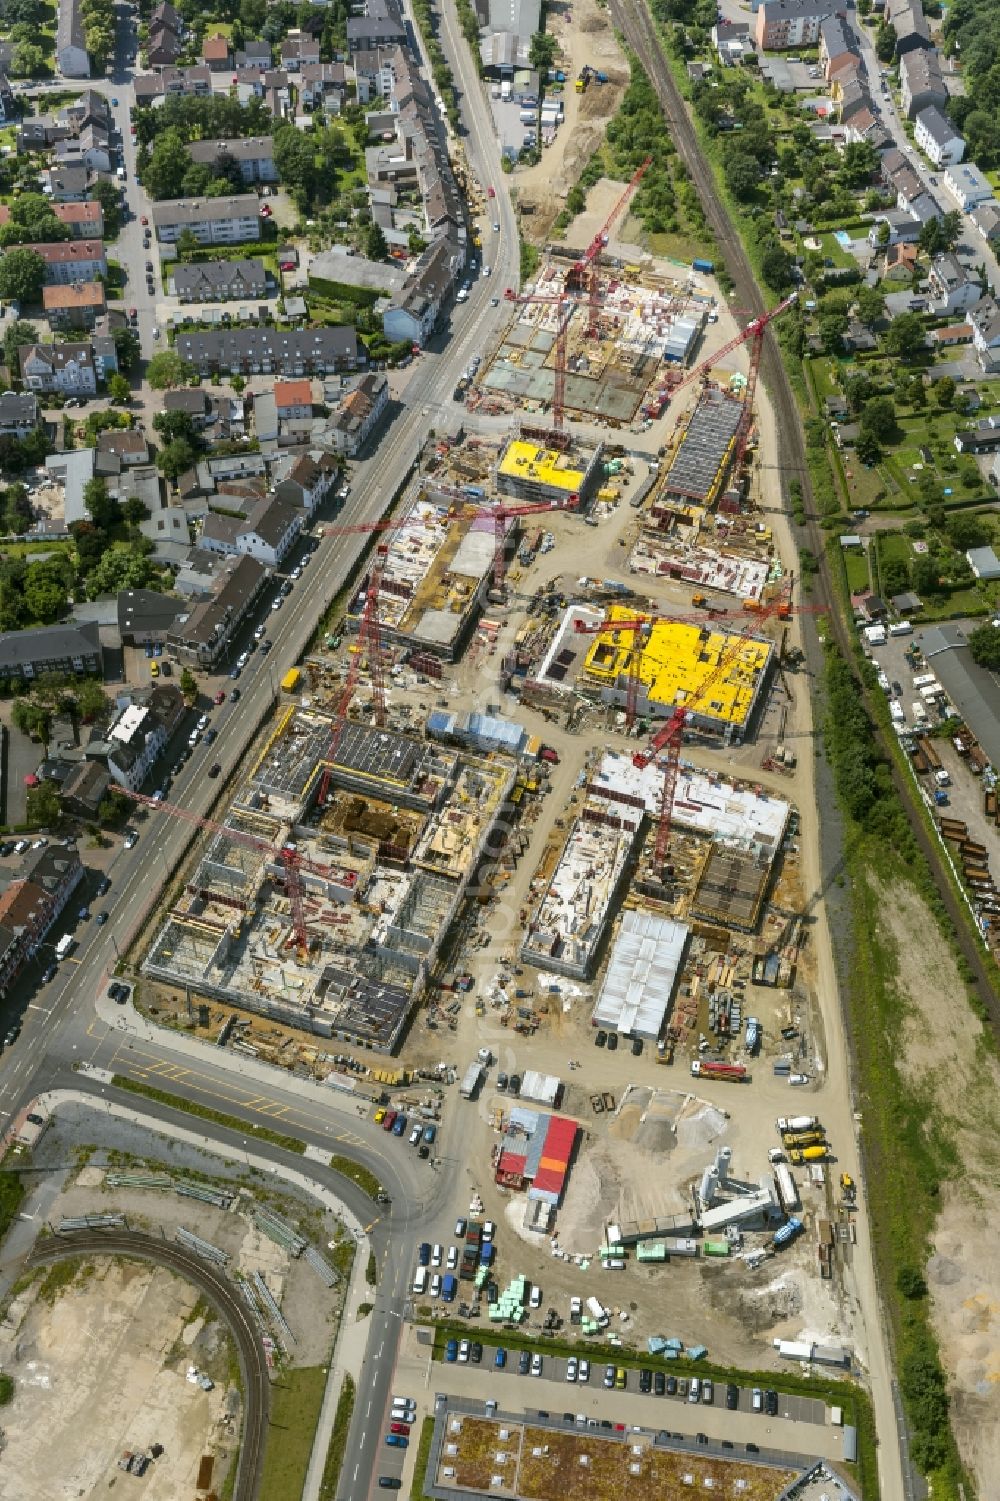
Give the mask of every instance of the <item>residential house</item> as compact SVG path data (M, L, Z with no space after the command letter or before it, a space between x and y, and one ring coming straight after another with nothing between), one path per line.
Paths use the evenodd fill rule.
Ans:
M944 186L963 212L968 213L982 204L993 202L993 187L983 172L973 163L967 161L948 166L944 174Z
M419 258L414 276L404 291L395 298L383 314L383 332L393 342L406 341L423 345L431 336L461 266L462 258L445 238L429 245Z
M328 425L330 434L338 452L352 457L358 453L380 422L388 406L389 396L388 382L383 374L371 372L363 376L354 389L344 396Z
M179 616L168 632L168 646L181 664L205 670L213 668L227 650L230 640L242 631L245 623L256 611L257 602L269 579L268 569L252 556L240 556L227 561L227 565L213 576L211 597L193 605Z
M890 148L894 141L888 130L873 112L870 106L855 114L844 125L844 138L846 144L867 142L877 154Z
M841 123L846 124L863 113L867 113L867 124L872 120L872 101L866 85L860 78L855 78L839 87L837 93L839 112Z
M900 86L901 100L906 117L912 120L925 109L932 106L942 110L947 102L948 95L943 80L938 53L934 50L919 48L904 53L899 60Z
M404 23L400 14L396 11L379 17L369 16L350 16L346 23L346 31L348 50L352 57L359 52L368 52L395 46L405 46L408 40Z
M215 373L252 374L322 375L354 370L367 363L363 346L359 346L354 329L346 326L330 326L316 329L280 330L264 327L197 331L179 330L174 345L181 358L191 364L205 377Z
M28 436L38 428L40 420L37 398L32 392L16 393L10 391L0 392L0 435L22 439Z
M988 244L995 244L1000 242L1000 203L990 201L974 209L970 216L978 232Z
M266 271L262 261L255 258L234 260L213 260L189 264L173 263L167 270L168 290L183 303L221 301L259 300L267 296L268 290Z
M952 252L937 257L932 264L928 275L931 291L930 307L937 316L947 315L970 308L982 298L982 290L978 278L970 275Z
M104 232L103 211L100 202L93 200L88 201L56 202L52 204L52 211L55 217L68 228L74 239L102 240Z
M55 47L56 64L60 73L67 78L85 78L90 76L90 63L85 40L85 31L82 10L82 0L59 0Z
M718 57L723 66L737 66L749 55L753 54L753 44L750 34L750 23L737 22L721 17L711 31L711 41ZM500 68L501 77L506 70Z
M124 645L141 646L164 643L179 614L184 613L184 606L177 598L158 591L143 589L128 589L120 591L117 597L117 617L119 634ZM187 518L181 510L183 524L175 535L182 536L185 543L189 543ZM162 511L147 521L140 523L140 530L148 536L147 529L162 515ZM176 508L165 507L163 511L173 512Z
M16 132L16 145L19 153L34 151L40 152L50 150L60 141L68 138L72 133L71 127L66 123L55 124L51 119L30 119L19 122Z
M889 280L911 282L916 268L918 257L918 246L914 243L897 242L886 247L884 277Z
M19 111L16 98L11 87L6 73L0 70L0 124L9 124L15 121L19 115Z
M75 282L107 280L107 264L103 242L99 240L81 239L55 243L34 243L27 247L39 254L45 263L45 275L44 280L46 285L71 284Z
M138 791L167 745L168 738L165 726L149 709L138 704L128 703L121 709L103 736L90 742L87 754L102 761L113 781L133 791Z
M298 84L300 106L305 112L321 109L330 114L339 114L343 108L347 95L347 81L344 63L304 63L299 71Z
M273 474L275 498L305 513L310 518L334 488L340 472L338 464L333 456L318 449L315 454L289 455L274 466Z
M90 342L90 348L96 374L98 381L107 381L110 375L118 372L118 357L113 335L98 332L93 335Z
M191 230L201 244L233 244L260 238L260 221L259 204L256 195L245 194L226 198L164 200L151 205L151 217L158 239L163 243L176 243L185 229Z
M140 429L111 429L100 432L97 439L97 453L116 456L123 468L149 463L149 444Z
M976 456L1000 452L1000 418L994 416L981 419L975 428L957 431L953 439L956 450L961 454L969 453Z
M245 407L243 397L229 390L186 388L165 393L162 405L166 411L184 411L190 416L197 429L202 432L209 443L239 438L245 436Z
M282 42L280 49L280 68L290 74L298 74L305 64L320 64L320 45L318 39L303 31L291 31ZM351 24L348 19L348 33Z
M886 0L885 19L894 29L896 36L896 55L898 59L908 52L918 49L930 49L932 44L921 0Z
M972 327L972 340L981 366L985 374L992 374L1000 370L1000 307L992 295L986 295L968 311L968 320Z
M961 161L965 151L965 141L957 130L938 108L931 106L922 111L915 119L915 142L936 166L951 165Z
M18 350L22 381L29 391L81 396L95 396L97 391L97 377L91 346L86 343L61 343L49 345L36 345L20 346Z
M109 132L114 124L110 105L106 97L98 89L85 89L79 97L68 104L59 112L59 118L69 124L77 134L87 126L93 124Z
M300 534L303 523L303 513L295 507L279 500L265 498L250 510L237 541L237 549L241 554L252 557L272 569L278 567Z
M841 0L763 0L756 12L755 39L759 51L771 51L813 46L819 41L822 22L831 15L846 15L846 8ZM350 38L350 22L348 22L348 35Z
M945 348L957 347L972 342L972 328L969 322L940 326L931 330L929 337L930 341L937 346Z
M76 765L62 784L60 795L63 808L70 813L87 820L96 820L99 810L111 784L110 775L100 764L90 761L83 761Z
M133 85L137 104L154 104L161 98L175 96L209 96L212 92L212 72L206 65L197 64L179 68L170 66L162 67L159 72L136 77Z
M187 148L193 161L215 167L221 158L227 157L237 161L244 184L278 182L278 174L274 163L272 138L268 136L238 139L202 140L191 142Z
M77 675L97 674L103 677L103 660L98 626L95 622L26 629L0 635L0 677L33 680L48 672Z
M298 418L309 418L312 414L313 396L311 380L306 379L277 381L274 385L274 397L276 413L279 421L288 421Z
M234 67L236 71L253 70L264 72L270 70L272 65L272 52L271 45L265 41L247 40L242 49L236 51L234 61Z
M854 67L859 65L860 61L856 35L848 23L839 16L830 13L820 21L819 57L824 76L828 82L846 66Z
M64 166L52 166L43 176L47 182L48 192L54 206L63 203L81 203L87 200L90 189L89 184L89 174L85 166Z
M109 135L105 129L90 125L78 135L61 140L55 145L55 161L58 166L82 166L91 174L107 174L111 171L113 156Z
M162 0L153 10L148 25L147 59L150 67L165 67L173 65L183 49L182 37L183 25L179 14L169 0Z
M43 308L45 318L51 329L89 330L94 328L97 318L106 312L105 288L101 282L75 282L43 287Z
M1000 559L991 545L967 550L966 558L975 577L985 582L1000 580Z
M201 54L203 63L214 73L230 72L232 68L233 55L229 39L220 32L204 40Z
M63 845L47 845L40 849L32 849L25 853L15 877L0 896L0 994L6 994L23 967L36 953L82 880L84 873L78 852Z

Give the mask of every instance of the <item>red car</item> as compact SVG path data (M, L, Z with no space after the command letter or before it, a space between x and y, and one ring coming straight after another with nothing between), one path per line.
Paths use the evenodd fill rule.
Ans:
M496 197L495 189L492 185L488 187L488 197L492 199Z
M220 689L214 696L214 704L219 705L225 701L225 691Z
M546 746L541 749L541 759L546 762L552 764L558 764L559 757L555 750L550 747Z
M398 1114L397 1110L391 1109L387 1111L382 1123L383 1128L386 1132L390 1132Z
M147 216L143 215L140 221L143 226L147 226L149 221Z
M410 1428L408 1424L397 1422L392 1422L390 1429L391 1433L397 1435L408 1436L410 1432Z
M260 215L266 217L271 217L273 211L268 203L262 203L260 206Z

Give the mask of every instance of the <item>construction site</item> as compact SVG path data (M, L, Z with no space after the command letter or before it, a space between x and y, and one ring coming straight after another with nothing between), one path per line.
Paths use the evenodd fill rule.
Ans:
M583 605L568 606L532 681L537 688L570 697L581 695L610 706L626 708L644 718L664 718L679 708L688 709L688 727L720 738L726 744L749 733L770 673L775 645L763 635L737 633L706 623L692 623L666 618L647 619L616 605L605 614Z
M418 1000L514 779L514 763L468 757L375 725L340 720L322 710L302 707L286 710L259 761L209 840L149 949L142 970L151 979L267 1016L275 1021L384 1053L395 1047L413 1003Z

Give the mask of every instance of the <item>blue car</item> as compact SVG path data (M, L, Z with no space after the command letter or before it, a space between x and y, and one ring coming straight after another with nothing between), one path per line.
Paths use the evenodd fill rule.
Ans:
M393 1447L408 1448L408 1439L401 1435L391 1433L385 1437L385 1444Z
M431 1144L435 1141L436 1135L436 1127L433 1125L429 1125L424 1128L423 1135L424 1143Z
M392 1127L392 1133L398 1137L402 1135L406 1128L407 1124L407 1118L404 1113L397 1116Z
M496 1350L495 1357L495 1368L500 1369L505 1368L507 1363L507 1352L502 1346Z
M446 1362L453 1363L457 1362L458 1347L458 1343L457 1339L449 1339L446 1346L445 1357ZM498 1359L501 1352L498 1351Z

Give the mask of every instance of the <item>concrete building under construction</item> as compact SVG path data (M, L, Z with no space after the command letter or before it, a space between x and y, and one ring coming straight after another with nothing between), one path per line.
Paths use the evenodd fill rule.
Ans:
M708 509L718 501L725 488L733 456L738 429L744 412L744 403L713 386L707 386L685 424L675 438L663 483L652 499L651 514L658 519L668 519L677 504L692 504Z
M689 707L691 726L728 739L745 736L751 729L768 680L774 656L774 645L763 636L738 635L720 627L654 619L637 660L637 632L609 629L596 634L582 634L577 625L593 627L605 619L633 619L634 612L615 606L603 615L585 606L569 606L535 677L540 684L566 692L581 693L612 705L625 706L630 678L636 676L638 714L659 719L671 715L677 707Z
M497 463L496 488L501 494L526 504L554 504L577 510L587 510L603 483L603 444L590 444L564 434L522 428L521 433L506 444Z
M514 762L470 757L387 730L350 720L339 734L333 717L316 709L289 708L230 809L223 827L213 833L149 948L142 970L150 978L311 1032L382 1052L393 1050L412 1005L419 998L515 778Z

